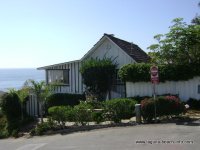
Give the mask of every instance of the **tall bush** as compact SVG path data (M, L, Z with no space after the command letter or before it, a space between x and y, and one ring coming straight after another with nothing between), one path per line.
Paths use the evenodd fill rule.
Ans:
M8 124L7 125L7 129L9 133L9 135L10 133L11 135L14 130L18 130L19 129L21 113L21 108L20 101L16 93L7 93L2 96L2 100L1 105L3 114L5 114Z
M85 84L87 88L87 92L92 93L90 94L96 95L97 98L101 100L105 98L105 94L110 90L112 81L116 68L116 64L113 64L112 60L107 58L105 58L101 60L99 59L90 59L85 61L82 65L80 71L82 75L84 84Z

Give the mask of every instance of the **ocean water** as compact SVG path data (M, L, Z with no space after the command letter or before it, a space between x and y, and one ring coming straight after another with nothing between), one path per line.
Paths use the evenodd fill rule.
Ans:
M30 69L0 69L0 91L6 91L10 88L20 89L24 84L26 80L31 79L35 80L36 81L40 81L45 80L45 74L44 70Z

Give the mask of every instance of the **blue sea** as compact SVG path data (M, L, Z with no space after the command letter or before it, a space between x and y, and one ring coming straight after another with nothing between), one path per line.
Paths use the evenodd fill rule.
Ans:
M26 80L31 79L35 80L36 81L40 81L45 80L45 74L44 70L30 69L0 69L0 91L8 91L9 87L10 88L20 89L24 84Z

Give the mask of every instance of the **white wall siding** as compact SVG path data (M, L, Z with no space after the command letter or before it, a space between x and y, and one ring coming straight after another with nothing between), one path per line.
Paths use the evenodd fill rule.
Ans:
M181 99L182 100L186 101L187 100L190 98L200 99L200 93L198 93L198 85L200 85L200 77L194 77L194 78L187 81L179 81L177 82L173 81L169 81L162 83L158 83L160 84L156 85L156 91L157 95L168 94L178 94ZM126 82L126 91L127 97L142 96L151 96L153 95L152 84L149 82L140 82L134 83L130 82Z
M82 76L80 72L81 64L79 61L78 67L79 71L77 72L79 73L78 77L79 81L78 79L79 84L78 89L79 87L79 93L83 93L84 92L83 89L83 85Z
M71 93L70 86L54 86L53 92L56 93Z
M79 72L78 63L76 63L75 66L75 93L79 93L79 88L78 85L79 87L78 75L79 77Z
M75 85L76 87L75 82L75 70L74 63L72 63L71 66L71 74L72 72L71 81L73 83L70 84L71 88L71 93L75 93Z
M62 70L65 69L69 69L69 85L59 85L54 87L54 92L57 93L75 93L82 94L84 90L83 91L82 79L80 71L79 71L81 66L81 62L77 61L77 62L68 63L59 65L51 68L46 71L48 76L46 78L50 80L51 79L56 79L56 77L62 74Z
M118 47L118 46L108 39L105 39L105 40L99 47L95 49L93 53L91 54L89 58L97 58L101 59L105 57L114 59L115 58L116 58L115 61L118 65L118 69L119 68L125 64L128 64L136 62L125 52Z

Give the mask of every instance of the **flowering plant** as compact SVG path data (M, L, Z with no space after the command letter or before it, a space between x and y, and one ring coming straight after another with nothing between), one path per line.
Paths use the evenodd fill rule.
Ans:
M159 96L154 102L153 98L145 99L141 101L141 108L143 117L145 120L149 120L153 119L154 115L155 107L156 105L157 116L169 116L178 115L185 112L186 110L186 108L177 96L173 96L169 95L170 96Z

